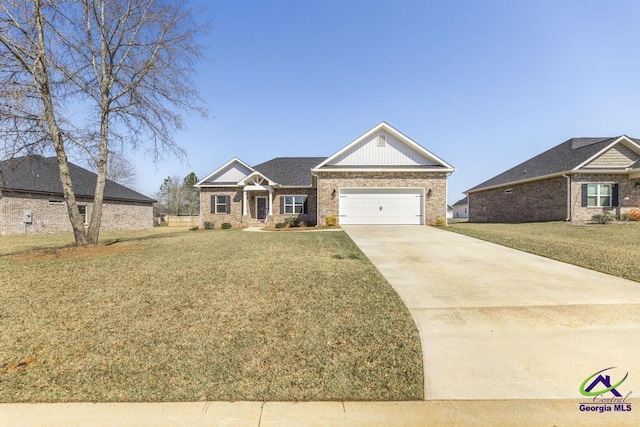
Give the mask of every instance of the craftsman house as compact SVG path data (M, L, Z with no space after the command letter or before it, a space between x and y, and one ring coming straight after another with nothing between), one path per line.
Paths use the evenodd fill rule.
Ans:
M217 225L228 222L236 226L247 225L275 224L291 217L308 225L325 224L327 217L337 217L339 224L434 224L437 218L446 218L446 207L447 176L454 171L453 167L384 121L329 157L280 157L252 166L237 158L233 158L212 172L196 185L201 191L201 225L208 221Z

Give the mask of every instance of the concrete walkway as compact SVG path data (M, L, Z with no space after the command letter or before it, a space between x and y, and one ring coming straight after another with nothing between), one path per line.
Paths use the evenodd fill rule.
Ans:
M0 405L0 425L4 427L33 427L37 426L58 427L110 427L121 426L144 427L171 427L249 426L253 427L344 426L380 427L395 426L415 427L430 426L559 426L637 426L640 422L640 413L634 405L635 412L581 412L577 400L441 401L416 402L312 402L306 403L266 402L129 403L14 404Z
M421 336L425 370L425 399L580 399L579 386L589 375L606 368L617 367L609 372L612 381L620 379L628 372L628 378L620 388L619 392L640 394L640 284L431 227L417 226L344 226L345 230L397 291L411 312Z

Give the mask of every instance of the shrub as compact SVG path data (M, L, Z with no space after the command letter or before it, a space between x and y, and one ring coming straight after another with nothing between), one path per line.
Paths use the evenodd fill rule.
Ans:
M205 221L203 224L205 229L214 229L216 224L210 221Z
M437 217L439 218L436 218L435 225L439 227L447 227L447 223L445 218L441 217Z
M283 222L279 223L277 223L275 224L275 228L278 229L285 228L287 225L287 223Z
M326 226L329 227L337 226L338 225L338 221L337 216L333 215L329 216L328 215L325 219Z
M192 227L188 230L195 231L199 230L199 227L197 226L193 226L195 227Z
M594 214L592 217L592 221L599 224L607 224L613 221L615 218L613 215L607 212L603 212L605 213L598 214Z
M633 208L628 212L628 216L630 220L635 221L640 221L640 208Z
M620 216L620 220L625 221L630 221L632 220L630 214L628 213L622 213Z
M223 229L230 229L232 228L232 224L227 222L223 223L221 225L222 230Z

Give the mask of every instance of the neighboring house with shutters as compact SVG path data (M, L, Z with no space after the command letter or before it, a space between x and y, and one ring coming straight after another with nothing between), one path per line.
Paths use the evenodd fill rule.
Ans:
M56 158L29 155L0 162L0 234L72 232L72 229L63 195ZM153 204L155 200L107 179L105 186L101 230L128 230L153 228ZM93 208L93 198L97 177L94 173L69 162L69 170L80 213L87 223Z
M438 217L445 218L447 211L446 198L447 176L453 172L454 168L417 143L386 123L382 122L329 157L280 157L252 166L237 158L233 158L212 172L196 185L201 191L201 224L212 222L217 226L226 222L239 226L273 224L294 218L308 225L324 224L328 216L336 216L340 224L433 224Z
M623 213L640 206L640 140L623 135L618 137L598 138L572 138L466 191L469 203L469 222L532 222L565 220L575 222L585 222L590 220L594 214L609 212L618 217Z

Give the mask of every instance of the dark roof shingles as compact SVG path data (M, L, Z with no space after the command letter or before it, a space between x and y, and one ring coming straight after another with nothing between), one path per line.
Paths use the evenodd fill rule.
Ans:
M492 178L466 191L473 191L489 187L505 185L515 182L570 171L603 149L617 138L606 137L608 138L572 138Z
M46 158L38 155L30 155L0 162L0 187L9 190L55 194L62 194L62 186L60 182L57 161L55 157ZM97 174L69 162L69 169L74 190L76 196L93 197ZM134 201L151 203L155 200L112 181L107 180L105 184L104 199L109 200Z
M252 167L257 171L278 184L283 186L300 187L307 187L312 185L312 180L311 169L324 161L327 157L278 157Z

